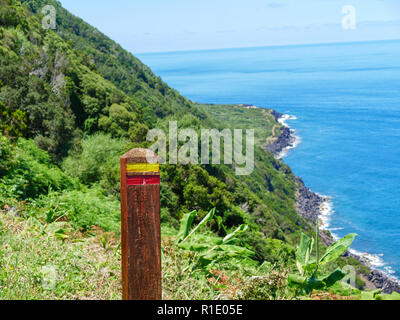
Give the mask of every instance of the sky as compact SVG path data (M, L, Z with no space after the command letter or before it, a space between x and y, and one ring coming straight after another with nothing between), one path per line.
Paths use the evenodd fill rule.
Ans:
M133 53L197 50L228 48L339 42L400 39L400 0L226 0L74 0L61 0L62 5L72 13L89 23ZM342 12L344 6L352 6L355 10L353 16ZM348 28L352 25L355 16L355 29ZM345 18L345 29L342 23Z

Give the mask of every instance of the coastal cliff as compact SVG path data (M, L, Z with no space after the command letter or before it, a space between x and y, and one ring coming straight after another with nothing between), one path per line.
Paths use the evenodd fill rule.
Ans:
M277 139L272 140L264 146L264 149L270 152L277 158L281 158L283 154L286 149L294 147L296 139L293 134L293 130L291 130L288 126L284 125L279 128L280 131L276 138ZM271 114L274 118L276 122L280 122L280 121L285 115L272 109Z
M316 221L321 217L324 204L330 199L314 192L308 188L300 177L296 177L296 209L298 214L304 218L310 223L310 227L314 228ZM360 262L366 269L361 269L359 277L365 282L367 287L374 290L379 289L384 293L400 292L400 284L398 280L383 272L372 267L369 259L362 255L358 255L348 251L343 256L352 258ZM265 150L270 151L275 157L279 157L287 148L292 148L296 139L293 135L293 130L286 126L281 127L281 133L276 140L265 146ZM336 241L328 230L321 230L320 235L321 241L328 247ZM284 117L284 114L274 111L271 112L277 122Z

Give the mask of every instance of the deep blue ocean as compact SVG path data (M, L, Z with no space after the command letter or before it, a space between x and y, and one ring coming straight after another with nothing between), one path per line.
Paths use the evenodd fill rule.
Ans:
M318 193L332 197L333 209L328 227L339 237L355 232L359 235L351 248L375 255L376 265L400 278L400 41L377 42L271 47L146 54L139 54L138 57L171 86L193 101L207 103L242 103L275 109L280 112L292 115L298 118L287 122L301 139L301 143L282 160L290 165L296 175L301 176L308 187Z

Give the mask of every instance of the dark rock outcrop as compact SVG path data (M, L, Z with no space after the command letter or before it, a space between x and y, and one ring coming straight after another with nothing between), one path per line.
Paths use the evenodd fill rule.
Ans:
M271 152L274 156L278 156L285 149L293 145L295 141L295 139L292 134L292 130L287 127L283 127L280 129L280 133L277 139L269 143L265 146L265 150Z
M284 126L280 128L280 132L277 138L264 146L264 149L270 152L276 157L277 157L281 154L283 150L294 145L296 139L293 135L293 130L286 126ZM277 122L284 116L284 114L276 112L274 109L271 113L271 114Z
M274 110L272 110L271 113L272 116L274 117L275 121L279 121L280 118L283 117L284 114L278 112Z
M373 283L375 287L380 289L384 293L391 294L392 292L396 292L400 293L400 286L399 282L395 280L390 278L384 273L380 271L376 270L372 270L370 274L368 276L368 280Z
M298 213L303 217L307 219L311 219L312 221L316 221L321 211L321 206L327 199L313 192L307 188L301 178L296 177L296 185L297 189L296 196L297 207L296 208Z

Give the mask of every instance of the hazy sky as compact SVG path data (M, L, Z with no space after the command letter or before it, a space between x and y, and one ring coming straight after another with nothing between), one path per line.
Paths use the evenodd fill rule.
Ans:
M225 48L312 43L400 39L400 0L245 0L113 0L61 0L62 5L72 13L82 18L119 43L126 49L134 53ZM346 5L352 5L356 10L356 30L342 29L342 20L345 16L341 9Z

